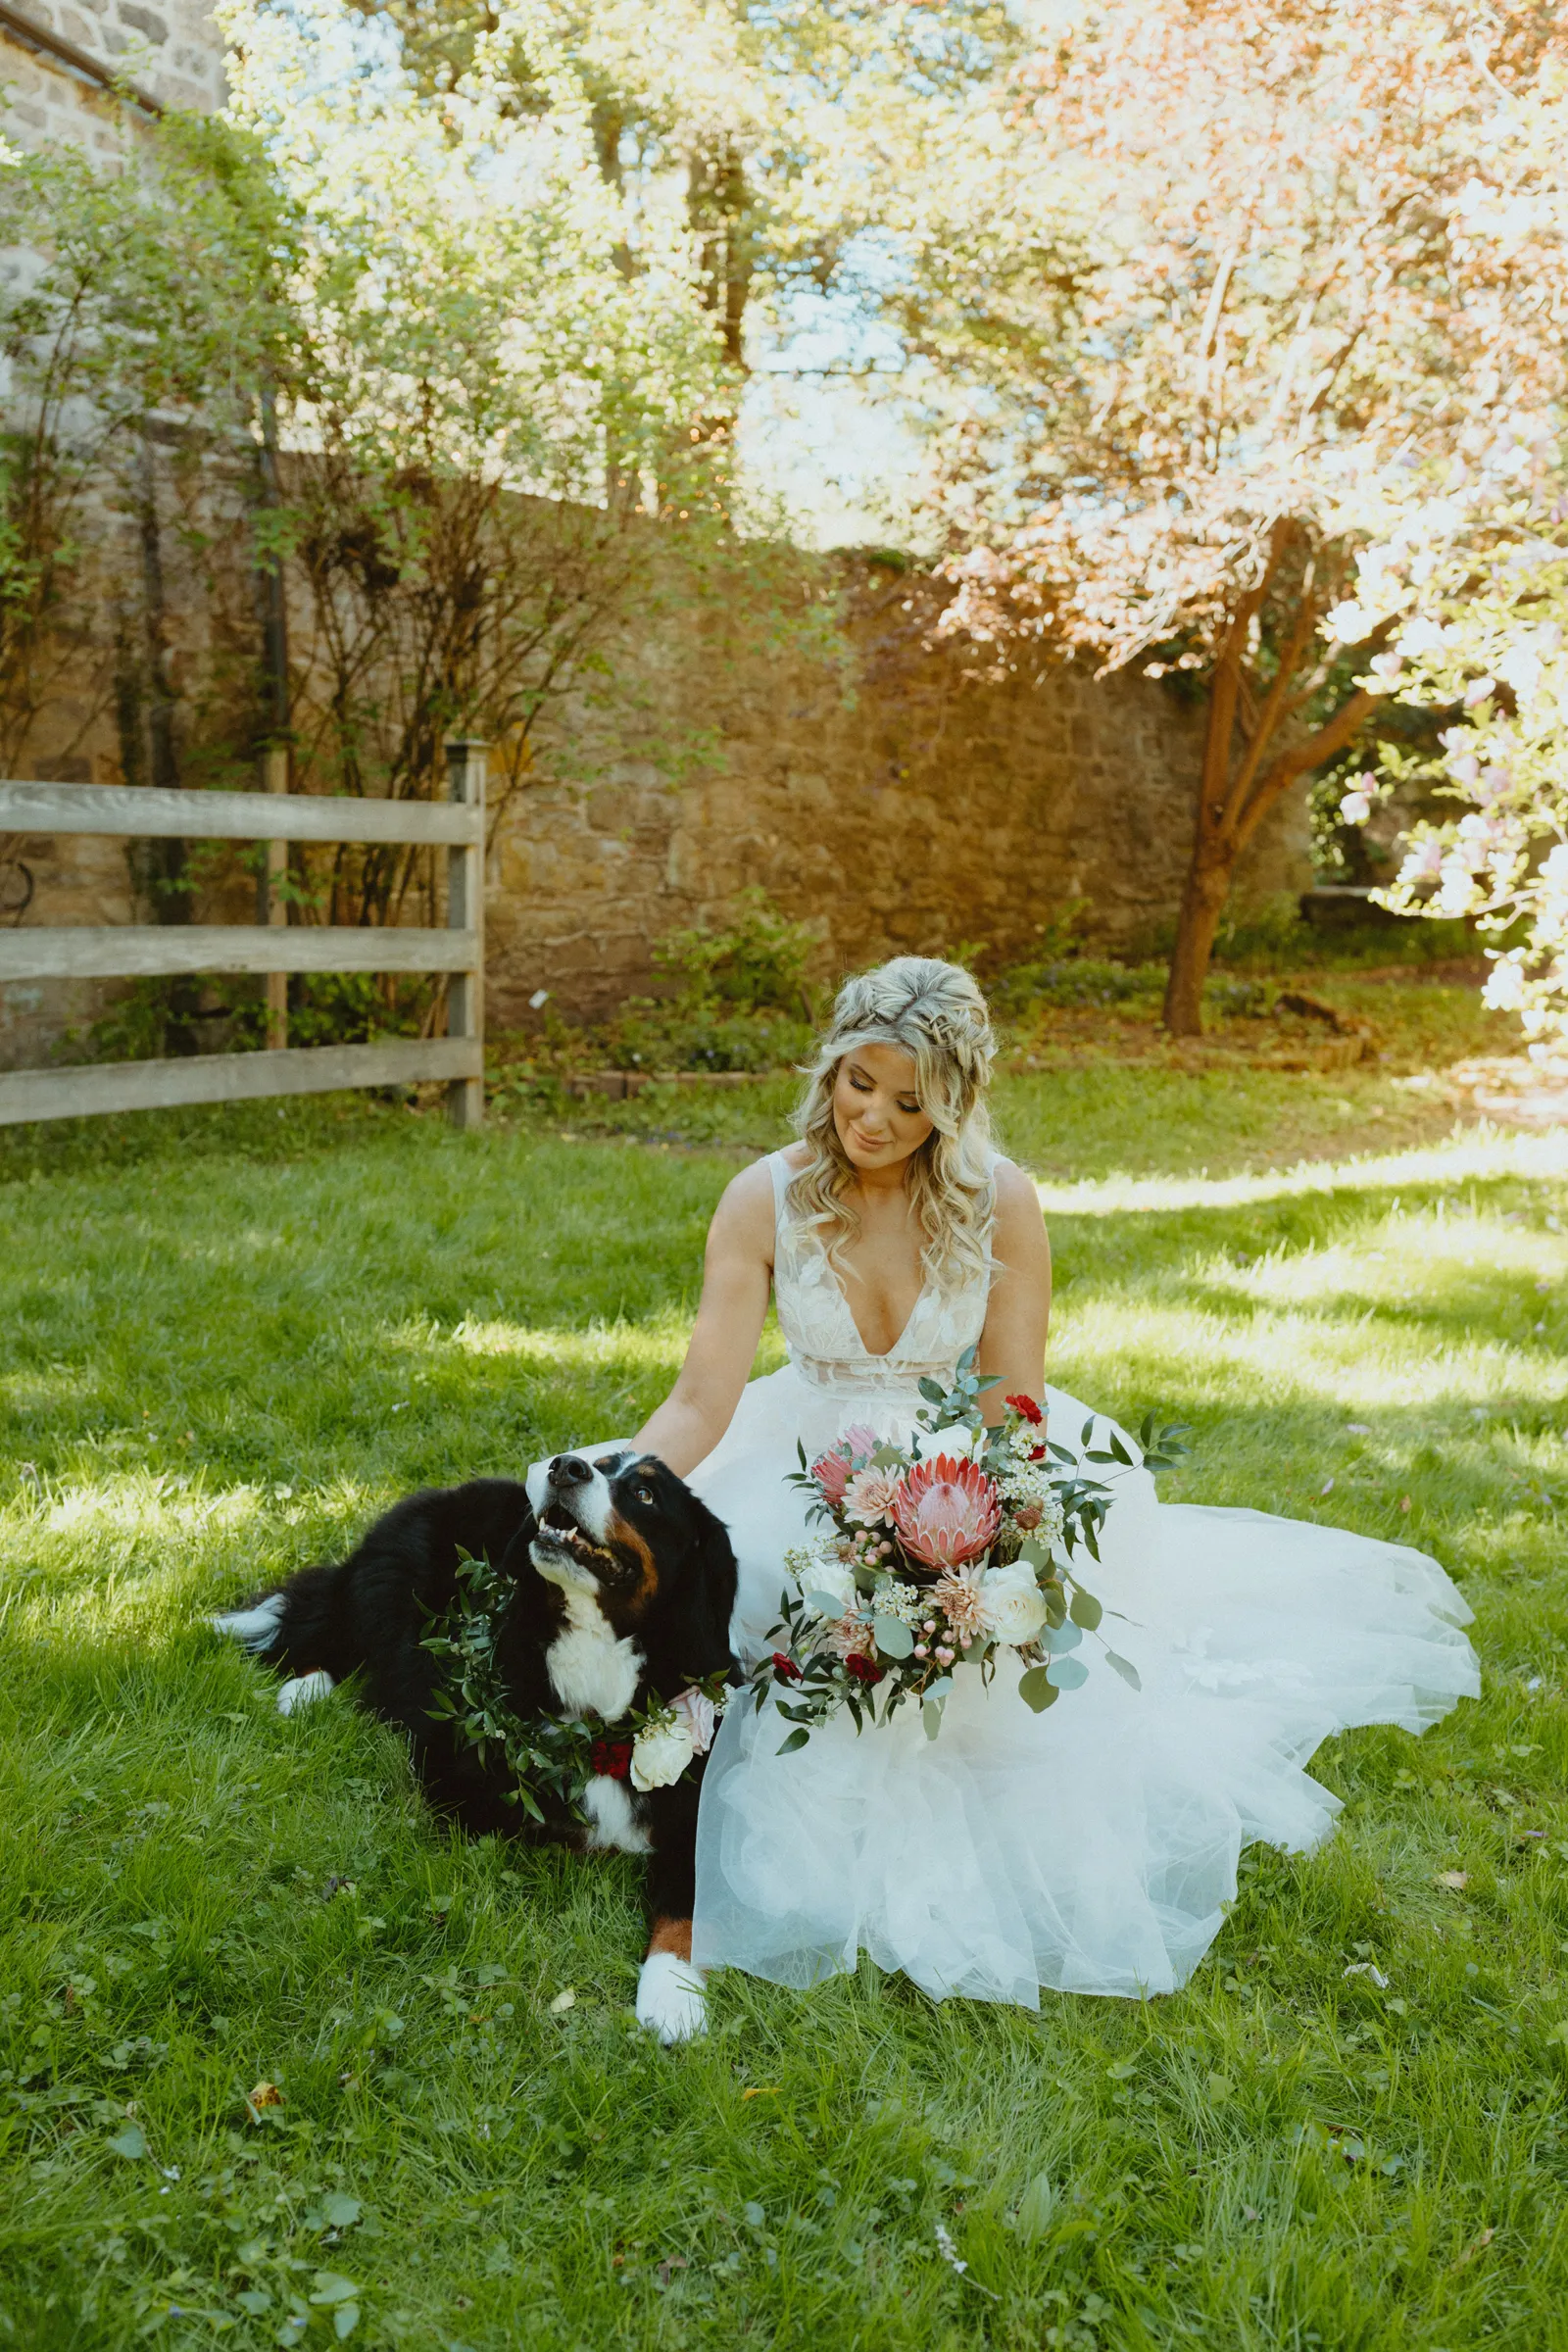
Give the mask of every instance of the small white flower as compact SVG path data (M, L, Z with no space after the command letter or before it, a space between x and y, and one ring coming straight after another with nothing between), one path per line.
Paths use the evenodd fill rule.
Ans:
M634 1788L643 1791L670 1785L680 1778L696 1752L692 1730L682 1718L670 1714L648 1725L634 1739L630 1775Z
M1033 1572L1024 1562L1018 1561L985 1570L980 1579L982 1612L986 1629L998 1642L1015 1647L1036 1638L1047 1621L1047 1606Z
M919 1622L926 1603L926 1596L918 1587L891 1579L878 1585L873 1598L876 1613L893 1617L911 1626Z

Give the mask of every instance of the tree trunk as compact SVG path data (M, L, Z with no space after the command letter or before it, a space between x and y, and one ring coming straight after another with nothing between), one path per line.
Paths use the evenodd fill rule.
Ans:
M1229 894L1238 848L1208 822L1200 811L1179 915L1162 1014L1164 1027L1174 1036L1200 1036L1202 1032L1202 991L1218 927Z

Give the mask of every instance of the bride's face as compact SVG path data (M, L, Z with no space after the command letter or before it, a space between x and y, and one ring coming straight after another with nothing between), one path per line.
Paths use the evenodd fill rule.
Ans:
M847 1155L856 1168L869 1172L895 1168L910 1156L933 1132L934 1123L921 1109L915 1088L916 1067L912 1057L893 1046L867 1043L847 1054L838 1065L833 1096L834 1127Z

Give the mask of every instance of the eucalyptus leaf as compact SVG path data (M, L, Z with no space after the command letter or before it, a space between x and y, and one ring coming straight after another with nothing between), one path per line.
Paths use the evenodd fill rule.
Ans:
M1058 1694L1057 1687L1052 1683L1046 1666L1033 1666L1025 1672L1018 1685L1018 1694L1032 1710L1039 1714L1054 1702Z
M1054 1657L1049 1668L1043 1671L1048 1672L1053 1686L1059 1690L1070 1690L1081 1687L1088 1679L1088 1671L1081 1661L1069 1656Z
M845 1602L818 1590L812 1590L806 1594L807 1607L818 1616L834 1619L842 1617L845 1612Z
M1100 1626L1103 1613L1102 1606L1096 1596L1081 1587L1074 1589L1070 1604L1070 1616L1074 1625L1088 1631L1094 1631Z
M1141 1676L1130 1661L1107 1647L1104 1653L1106 1662L1134 1690L1142 1690Z
M1050 1565L1050 1549L1038 1538L1030 1536L1021 1544L1019 1556L1026 1564L1038 1571Z
M795 1751L807 1744L809 1735L806 1728L799 1728L792 1731L780 1745L775 1753L782 1755Z
M1087 1448L1092 1442L1094 1429L1094 1418L1092 1414L1086 1421L1081 1432L1080 1445L1082 1448Z
M901 1465L904 1457L900 1448L889 1443L881 1443L869 1456L872 1466L880 1468L895 1468Z
M923 1699L921 1712L922 1726L927 1740L934 1740L940 1732L944 1709L943 1700Z
M1082 1629L1075 1623L1068 1621L1055 1626L1049 1626L1044 1639L1054 1655L1063 1655L1077 1648L1083 1640Z
M944 1675L936 1679L925 1687L924 1697L928 1701L945 1699L951 1692L954 1687L954 1681L952 1675Z
M873 1618L873 1631L878 1648L887 1658L900 1659L908 1657L913 1651L914 1638L911 1628L899 1618L880 1613Z
M918 1383L919 1392L930 1403L941 1406L945 1401L945 1393L939 1383L927 1376L922 1376Z

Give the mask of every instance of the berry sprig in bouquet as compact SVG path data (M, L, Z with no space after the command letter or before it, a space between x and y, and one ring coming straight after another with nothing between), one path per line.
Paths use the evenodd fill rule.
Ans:
M858 1425L812 1462L800 1446L800 1468L790 1479L809 1495L808 1517L826 1522L823 1534L785 1557L799 1592L782 1593L774 1648L753 1671L751 1686L758 1705L771 1691L792 1728L779 1752L804 1746L813 1729L847 1708L858 1727L888 1718L906 1697L919 1701L927 1737L936 1738L957 1667L974 1665L989 1684L1009 1652L1023 1665L1017 1692L1038 1713L1088 1679L1076 1651L1087 1634L1101 1640L1107 1665L1137 1690L1139 1675L1100 1635L1104 1608L1075 1570L1080 1552L1099 1559L1099 1537L1113 1500L1110 1489L1048 1435L1039 1405L1027 1396L1008 1396L1003 1420L988 1426L977 1399L998 1382L976 1375L972 1347L959 1360L952 1390L922 1378L925 1402L910 1443L896 1445ZM1182 1457L1181 1428L1156 1429L1151 1414L1139 1432L1144 1467L1157 1470ZM1134 1460L1114 1429L1097 1449L1093 1417L1081 1435L1085 1462L1132 1470Z

